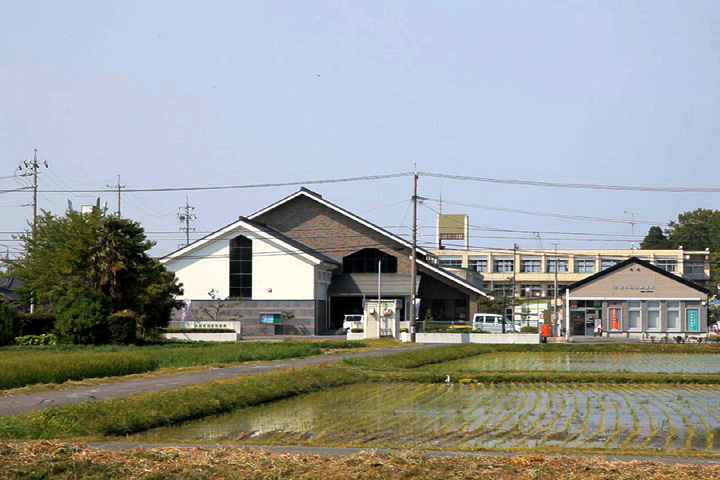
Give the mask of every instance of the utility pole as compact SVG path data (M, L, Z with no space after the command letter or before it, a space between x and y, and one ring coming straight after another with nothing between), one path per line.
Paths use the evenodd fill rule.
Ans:
M33 206L32 229L32 233L34 234L37 222L37 209L38 203L37 198L38 180L39 168L41 164L48 168L48 164L46 160L38 163L37 149L34 149L33 160L24 160L17 170L24 172L18 176L27 177L32 177L32 183L31 187L33 192L32 208Z
M185 232L186 237L186 241L185 246L190 245L190 237L189 235L191 231L195 231L195 227L190 227L190 222L197 218L194 212L195 207L189 205L189 200L186 195L186 203L184 207L179 207L181 211L177 214L179 221L184 223L184 226L180 226L180 231Z
M512 298L511 309L512 307L511 314L511 321L514 325L515 313L515 307L516 285L517 259L517 250L519 249L519 245L516 243L514 243L513 250L513 265L512 288Z
M413 187L413 197L412 195L413 209L412 238L411 255L411 272L410 279L411 299L409 311L410 317L410 341L414 343L416 340L415 322L416 316L416 292L417 248L417 213L418 191L418 175L416 162L414 162Z
M112 188L116 188L117 190L117 209L116 213L119 218L121 215L121 189L126 187L126 185L121 184L120 180L120 176L118 173L117 178L117 183L114 185L107 184L107 187Z
M34 149L33 160L26 160L17 168L23 172L20 176L32 176L32 183L31 187L33 192L32 208L33 206L32 229L31 235L34 239L37 223L37 210L38 202L37 198L38 178L40 164L38 162L37 149ZM30 313L34 313L36 308L34 295L31 294ZM46 160L41 163L48 169L48 164Z
M554 289L553 312L554 317L553 320L553 324L559 321L557 302L558 298L558 275L559 263L557 251L558 243L553 243L554 247L555 256L554 281Z
M630 214L631 216L631 234L632 232L631 239L631 253L633 253L635 248L635 238L634 236L635 216L637 214L641 212L637 211L631 211L627 210L626 209L625 214Z

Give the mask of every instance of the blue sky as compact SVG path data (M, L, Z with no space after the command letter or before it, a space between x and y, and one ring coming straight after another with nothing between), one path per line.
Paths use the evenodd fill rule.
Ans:
M449 2L185 2L39 1L5 2L0 28L0 177L8 176L36 148L52 167L41 174L41 188L92 189L115 183L117 173L132 188L239 184L353 176L410 171L415 160L423 171L502 178L632 185L715 186L720 140L720 3L713 1L650 1L632 2L461 1ZM718 194L638 193L537 188L422 178L420 195L452 201L578 215L627 219L626 210L639 211L637 219L667 222L686 209L718 207ZM561 248L628 247L629 225L551 218L446 206L444 211L470 214L471 225L494 228L601 233L592 243L558 239L559 235L541 234L545 247L558 240ZM383 226L409 225L410 178L313 187L329 199ZM292 188L189 193L200 231L213 230L296 190ZM148 231L177 231L178 222L172 215L185 200L185 193L127 193L123 213L141 222ZM1 231L21 230L30 216L29 194L0 194ZM537 248L533 235L492 239L487 232L474 231L474 246ZM92 197L45 193L40 196L40 207L62 214L70 197L75 205L92 202ZM431 243L435 212L424 206L420 208L421 241ZM176 248L182 234L156 234L158 255ZM0 179L0 189L15 188L14 179ZM18 246L5 234L0 234L0 245ZM113 194L101 195L114 206ZM648 229L637 225L638 238Z

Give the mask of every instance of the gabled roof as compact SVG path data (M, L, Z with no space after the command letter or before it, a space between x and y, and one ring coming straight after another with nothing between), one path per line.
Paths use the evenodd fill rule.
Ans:
M427 273L442 277L446 280L448 280L463 289L472 291L473 292L486 297L492 300L494 298L486 293L481 289L475 286L458 276L440 267L428 263L418 259L417 262L419 269Z
M20 296L15 292L22 282L18 278L14 277L0 277L0 299L4 299L6 300L13 301L17 300Z
M214 240L234 231L242 228L248 230L260 232L266 236L272 238L285 246L290 251L287 253L314 259L320 262L324 262L339 265L339 262L284 234L264 224L240 216L238 220L204 237L161 258L161 262L165 263L172 260L180 259Z
M383 235L388 238L409 248L412 248L412 244L403 238L388 231L326 200L319 194L304 187L303 186L300 190L254 213L247 218L254 219L291 201L299 197L305 197L323 205ZM416 247L418 253L427 256L432 256L433 254L427 250L420 247Z
M293 247L295 251L305 253L320 261L339 265L340 263L336 260L310 247L303 243L280 232L264 224L247 218L242 218L245 222L256 227L258 229L280 241L285 243Z
M567 289L571 291L584 285L610 274L631 264L638 264L654 272L683 284L699 291L707 295L710 294L710 290L695 283L690 280L684 278L669 272L647 261L635 257L631 257L615 265L583 279L568 286Z

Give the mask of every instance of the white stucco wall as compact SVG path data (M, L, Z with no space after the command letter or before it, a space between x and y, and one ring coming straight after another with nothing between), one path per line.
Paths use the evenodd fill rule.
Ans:
M315 272L318 261L308 257L288 252L289 247L259 231L240 229L236 229L176 258L165 261L166 266L175 273L184 288L184 298L207 300L210 289L218 290L223 298L229 295L229 240L239 235L243 235L253 240L253 277L252 300L311 300L315 298Z
M166 262L167 268L175 272L179 282L183 284L184 294L182 298L206 300L210 298L207 293L213 288L219 291L222 297L226 297L229 293L229 246L228 239L211 242L191 252L186 256Z
M274 241L253 238L253 279L252 298L258 300L314 300L315 265L309 260L296 254L287 254L283 248Z

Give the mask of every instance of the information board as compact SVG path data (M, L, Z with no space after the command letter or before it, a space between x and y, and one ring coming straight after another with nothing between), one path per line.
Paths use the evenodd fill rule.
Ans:
M699 309L687 309L686 311L687 325L688 331L695 332L699 331Z

